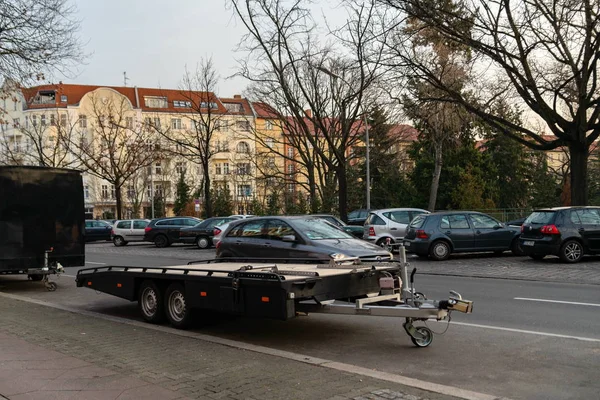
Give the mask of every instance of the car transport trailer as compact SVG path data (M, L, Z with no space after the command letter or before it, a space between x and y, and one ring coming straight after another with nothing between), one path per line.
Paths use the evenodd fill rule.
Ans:
M394 262L356 264L356 260L332 261L328 264L319 264L313 260L302 264L296 260L280 263L215 260L193 262L183 266L155 267L128 267L110 266L80 269L75 280L78 287L85 287L133 301L138 301L138 308L144 320L154 323L162 322L166 318L175 328L186 329L194 320L194 312L216 312L252 317L263 317L285 320L311 312L406 318L403 327L417 347L428 347L433 339L433 332L425 326L414 326L415 321L440 320L448 319L452 311L472 313L472 301L464 300L457 292L452 292L449 298L441 301L429 300L422 294L414 291L414 268L410 276L411 286L407 284L407 264L402 250L402 260ZM198 321L202 321L202 315L198 315Z

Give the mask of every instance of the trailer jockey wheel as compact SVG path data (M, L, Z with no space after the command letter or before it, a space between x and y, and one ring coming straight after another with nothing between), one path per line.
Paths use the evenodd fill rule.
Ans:
M184 286L179 283L172 283L167 289L165 293L165 307L166 315L171 325L178 329L185 329L190 326L192 318L192 311L188 305L186 299Z
M410 336L412 341L417 347L425 347L429 346L432 342L433 338L433 333L429 328L421 326L416 328L416 333L418 333L420 337L419 338Z
M47 290L47 291L51 292L56 291L57 287L57 284L54 282L47 282L46 281L45 286Z

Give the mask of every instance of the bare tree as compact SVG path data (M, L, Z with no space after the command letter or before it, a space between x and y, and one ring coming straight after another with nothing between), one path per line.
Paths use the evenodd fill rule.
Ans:
M225 118L227 111L220 106L215 94L219 80L212 58L206 58L201 60L194 73L187 70L184 75L179 93L185 100L184 109L178 122L174 122L169 126L163 127L155 126L156 131L171 145L171 153L185 158L193 163L201 166L202 173L203 193L206 216L211 218L212 214L210 163L215 154L223 151L221 144L216 142L217 132L227 129L227 122Z
M388 43L388 51L395 56L388 61L390 66L409 70L445 94L441 101L460 104L491 127L533 149L546 151L567 145L570 155L571 204L582 205L588 202L587 179L587 162L590 146L600 136L600 91L597 86L600 54L600 5L597 0L557 0L550 3L542 0L463 0L454 8L446 7L446 1L422 0L376 0L382 5L401 12L400 18L386 23L384 29L396 30L396 37L400 37L405 17L417 19L443 39L468 48L473 57L472 72L478 74L469 93L461 92L444 82L431 66L419 59L415 59L402 39ZM550 140L541 132L513 123L494 112L493 104L499 97L510 104L519 103L543 121L554 137Z
M368 64L363 53L366 49L367 32L374 7L361 6L354 9L355 17L344 28L335 35L336 43L341 43L336 49L333 44L322 44L316 39L315 26L305 1L273 0L231 0L233 9L248 31L240 43L240 48L247 52L248 58L241 62L240 74L254 83L252 92L254 100L272 105L281 105L279 112L286 122L290 117L298 139L305 144L312 146L320 161L335 173L338 190L339 213L343 219L347 219L347 168L350 148L360 140L359 126L356 122L364 111L362 105L367 91L378 78L376 55ZM309 177L313 172L308 170L311 201L316 201L316 177ZM300 145L297 149L301 158L304 150ZM304 111L310 109L310 114Z
M87 128L80 131L79 135L73 135L67 144L87 172L113 185L115 190L116 210L118 219L122 219L122 189L128 180L142 169L148 167L161 156L160 146L153 129L134 120L130 103L126 97L117 95L108 97L94 92L90 94L91 115L85 117Z
M79 40L76 36L80 24L74 17L76 10L69 0L0 0L0 70L4 77L13 80L22 84L42 79L45 72L58 72L62 74L68 74L72 68L84 58Z

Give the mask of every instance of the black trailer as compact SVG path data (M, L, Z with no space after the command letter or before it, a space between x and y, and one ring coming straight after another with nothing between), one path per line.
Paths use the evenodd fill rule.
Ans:
M83 266L85 262L84 251L84 237L85 231L83 186L81 173L75 170L28 166L0 166L0 274L27 274L33 281L42 281L50 291L56 290L56 283L48 281L48 275L60 273L65 266Z
M428 346L433 338L433 332L425 326L414 327L414 321L445 320L453 310L470 313L472 309L472 302L462 299L458 293L451 291L452 297L442 301L428 300L412 287L414 271L410 278L411 288L407 282L406 271L407 265L406 261L360 264L355 260L339 260L326 264L319 264L316 260L300 263L296 260L255 260L233 261L228 259L194 262L181 266L157 267L134 267L112 266L82 269L77 272L76 283L78 287L85 287L133 301L137 300L140 313L145 320L152 323L162 322L165 318L176 328L185 329L194 321L199 321L214 312L254 317L260 317L286 320L294 317L299 313L313 312L381 316L393 316L406 318L403 326L415 345L422 347Z

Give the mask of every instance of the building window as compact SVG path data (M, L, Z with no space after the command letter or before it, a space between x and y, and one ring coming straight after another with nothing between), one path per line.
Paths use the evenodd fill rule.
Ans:
M229 170L229 163L223 163L223 174L225 175L229 175L230 171Z
M87 116L85 115L79 115L79 127L83 129L87 128Z
M62 103L66 103L67 101L67 95L63 95L65 94L61 95L61 101Z
M171 125L172 129L174 129L178 130L182 128L182 122L180 118L172 118L171 121Z
M288 164L287 169L288 174L294 174L295 168L294 169L294 164Z
M175 168L177 173L180 174L184 173L186 170L186 163L184 162L177 162Z
M215 165L215 171L216 175L220 175L222 174L222 170L221 165L222 164L218 163L216 164Z
M163 192L163 187L162 183L157 183L156 185L155 183L154 191L155 197L160 197L162 198L164 193Z
M62 127L66 127L67 125L67 115L65 114L61 114L60 117L60 124Z
M287 190L289 193L293 193L295 190L295 184L293 183L288 183L287 186Z
M228 141L224 140L223 141L217 140L216 143L216 149L214 149L218 152L228 152L229 150L229 145Z
M40 118L40 123L42 127L45 127L46 125L46 115L44 114L42 114Z
M267 158L267 167L271 167L271 168L275 167L275 157L270 156L270 157Z
M251 127L250 126L250 122L248 121L237 121L236 124L237 129L243 131L250 131Z
M48 141L51 143L54 143L55 141L55 136L51 135L48 137Z
M166 97L154 96L144 96L144 102L146 107L151 108L167 108L168 106L167 98Z
M201 102L200 104L200 108L206 108L217 109L218 107L217 103L213 102Z
M153 124L154 123L153 127L154 126L156 128L160 128L161 125L160 118L156 117L155 116Z
M292 147L288 147L287 152L287 154L288 158L293 159L294 157L294 148Z
M243 112L244 110L243 105L240 103L225 103L224 105L228 112Z
M240 175L250 175L250 164L248 163L238 163L237 165L236 163L237 174Z
M127 190L127 197L131 199L135 198L136 193L135 189L133 185L128 185Z
M14 104L13 111L17 111L18 101L16 100L12 103Z
M109 194L108 191L108 185L101 185L101 198L103 199L107 199Z
M159 175L162 174L162 167L161 162L157 162L155 165L155 173Z
M15 128L19 128L20 126L20 118L14 118L13 121L13 127Z
M250 150L249 146L246 142L242 141L241 143L240 141L236 147L236 150L238 153L247 154L251 151Z
M113 201L116 197L116 190L114 185L111 185L111 199L113 199Z
M267 120L265 124L265 129L268 130L273 130L273 122L269 120Z
M32 125L33 127L37 127L37 117L38 116L34 115L31 117Z
M250 197L252 194L252 190L250 185L244 184L242 185L238 185L237 188L237 193L239 197Z
M133 117L128 116L128 117L125 118L126 126L126 128L131 129L133 129Z
M152 185L148 185L147 188L147 196L150 200L153 196L152 195Z
M50 116L50 124L51 126L55 126L56 125L55 116L56 115L52 114Z
M192 105L190 101L174 100L173 102L173 106L179 108L191 108Z
M84 187L84 197L85 199L89 199L90 196L89 187L90 186L86 185Z
M266 146L271 149L275 148L274 147L274 139L272 138L267 138L266 141Z

